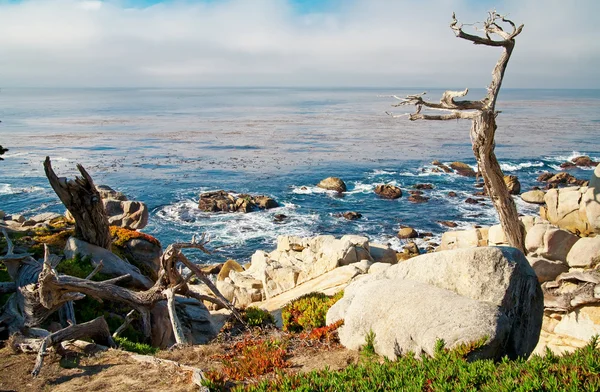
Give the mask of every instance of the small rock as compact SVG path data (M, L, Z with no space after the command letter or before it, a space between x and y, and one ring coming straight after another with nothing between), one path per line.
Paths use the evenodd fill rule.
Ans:
M375 189L375 193L381 197L387 199L396 199L401 197L402 196L402 192L400 188L389 184L380 184L382 185L377 185Z
M59 214L51 212L46 212L48 213L44 213L36 215L30 218L30 220L32 220L38 223L50 221L54 219L63 216Z
M521 199L526 202L536 204L544 204L545 202L544 203L545 192L540 190L532 190L521 194Z
M283 214L278 214L274 215L274 221L277 222L281 222L288 218L287 215Z
M397 234L397 237L401 239L416 238L418 237L418 234L416 230L410 227L404 227L399 230Z
M126 196L121 192L116 191L109 186L105 185L97 185L96 188L100 195L102 199L113 199L122 201L126 201L128 200Z
M447 196L452 197L457 197L457 193L453 191L449 191L451 192L448 192Z
M457 227L458 226L455 222L449 221L440 221L436 222L444 226L451 228Z
M504 177L504 181L511 195L516 195L520 194L521 190L521 185L519 181L517 176L513 175L505 175Z
M424 197L418 194L413 194L407 199L410 201L414 203L423 203L428 201L429 199L428 197Z
M429 190L433 189L433 185L431 184L417 184L413 185L413 188L420 190Z
M416 243L412 242L410 242L403 247L403 248L405 252L411 255L419 255L420 253L420 251Z
M24 227L29 227L34 226L38 223L37 222L31 219L28 219L23 222L22 222L21 226Z
M343 217L348 220L354 220L358 219L362 217L362 214L353 211L349 211L342 214Z
M419 190L408 190L409 194L414 195L422 195L423 193L423 191Z
M26 218L22 215L15 214L17 215L11 215L11 220L20 223L24 223L26 220Z
M472 198L467 198L465 201L465 203L470 204L478 204L478 201Z
M344 181L339 178L335 177L328 177L328 178L321 180L317 185L317 187L324 189L331 190L335 191L339 193L346 192L347 188L345 183L344 182Z

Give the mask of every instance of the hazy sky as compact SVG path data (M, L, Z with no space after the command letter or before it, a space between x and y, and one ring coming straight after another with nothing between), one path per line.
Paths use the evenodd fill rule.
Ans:
M111 1L55 0L0 0L0 87L32 87L209 86L304 86L485 87L489 82L491 70L500 54L501 49L476 46L455 37L449 26L453 10L464 23L484 20L488 10L495 8L525 26L517 42L505 79L506 87L567 88L600 88L600 1L596 0L428 0L414 1L391 0L234 0L160 1L153 0Z

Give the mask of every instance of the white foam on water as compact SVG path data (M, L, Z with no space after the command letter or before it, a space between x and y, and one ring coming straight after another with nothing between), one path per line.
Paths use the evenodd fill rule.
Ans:
M14 188L9 184L7 184L3 183L5 184L0 184L0 195L11 195L23 193L30 193L42 191L44 190L44 188L35 186L26 187L22 188Z
M297 194L307 194L328 193L328 192L337 193L334 191L329 191L325 189L314 186L293 186L292 191L292 193Z
M369 175L369 176L384 175L394 175L398 173L399 172L394 171L390 171L386 170L374 169Z
M506 163L501 163L500 166L503 172L510 172L517 171L521 170L525 168L538 167L543 167L545 163L538 161L534 161L536 162L528 162L520 163L516 164L508 162Z
M259 211L248 213L208 213L197 209L197 203L191 200L186 200L160 208L155 215L160 219L171 222L194 232L210 232L212 241L230 246L243 245L250 240L259 240L275 243L278 236L283 235L293 235L303 237L316 236L316 227L321 217L316 213L301 214L301 208L292 203L285 203L280 207L264 211ZM282 221L277 221L274 216L280 214L287 215Z

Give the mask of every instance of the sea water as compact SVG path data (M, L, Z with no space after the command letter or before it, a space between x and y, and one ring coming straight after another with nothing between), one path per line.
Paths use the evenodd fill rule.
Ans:
M144 231L157 237L165 247L171 242L189 240L193 234L207 233L216 252L211 256L192 252L191 257L200 262L221 262L231 257L245 263L257 249L273 250L278 235L359 234L401 250L403 242L394 236L402 224L433 234L434 243L447 228L437 222L450 219L461 228L498 223L490 201L474 205L463 202L475 192L474 179L433 171L433 159L448 163L460 159L476 168L469 138L470 121L409 121L406 117L394 118L385 112L400 115L412 111L411 107L391 107L397 101L389 95L419 94L423 89L385 89L210 88L204 89L1 89L0 94L0 145L10 149L0 164L0 211L30 215L48 211L63 213L65 209L47 183L41 162L49 155L58 176L74 177L77 163L82 163L97 184L105 184L125 193L132 200L144 201L150 209L150 221ZM536 186L539 172L560 170L559 164L577 155L588 155L600 161L600 90L537 90L503 89L499 98L495 152L505 173L517 175L524 191ZM204 213L196 209L200 192L218 190L271 195L281 206L275 209L245 214ZM331 176L343 178L349 190L341 197L315 187L321 179ZM396 200L381 200L372 190L383 182L401 187L405 196ZM408 201L408 189L419 183L433 183L434 189L423 193L430 201L418 205ZM520 214L535 214L539 208L515 198ZM350 222L336 215L348 211L360 212L363 218ZM428 89L425 98L437 101L444 90ZM579 178L589 178L592 171L580 168L569 171ZM470 91L471 100L483 97L484 89ZM282 222L274 218L278 213L288 216ZM449 191L457 192L458 197L447 197Z

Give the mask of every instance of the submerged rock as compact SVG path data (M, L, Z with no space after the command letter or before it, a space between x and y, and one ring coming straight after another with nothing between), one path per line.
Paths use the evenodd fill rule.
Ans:
M592 160L589 156L579 156L574 158L570 161L575 165L581 167L594 167L598 166L599 162L596 162Z
M200 198L198 206L199 209L206 212L241 212L246 213L258 210L278 207L278 203L273 199L267 196L253 196L246 194L235 195L220 189L219 191L209 192L200 194Z

